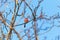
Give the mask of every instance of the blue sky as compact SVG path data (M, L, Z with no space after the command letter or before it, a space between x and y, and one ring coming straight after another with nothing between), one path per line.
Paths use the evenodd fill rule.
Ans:
M41 20L37 20L37 24L39 25L37 27L40 31L38 31L38 38L39 40L45 40L46 37L46 40L58 40L57 37L58 35L60 35L59 31L60 32L60 27L57 26L60 24L58 21L60 21L60 19L56 19L56 20L54 20L54 27L52 26L53 19L52 20L48 20L49 21L41 19ZM45 0L40 4L40 7L38 8L37 12L36 12L37 16L39 16L41 11L41 8L43 8L43 14L48 15L46 16L48 19L50 16L52 16L56 14L57 15L58 11L60 15L60 8L57 7L60 5L60 0ZM6 4L4 4L0 7L0 11L4 11L5 10L4 15L6 15L6 13L5 12L8 12L9 13L9 7L13 11L14 10L14 2L12 0L8 0L7 2L10 2L10 3L7 3L7 6L5 6ZM15 28L16 31L22 36L25 34L25 29L27 33L27 29L29 29L32 25L31 23L32 23L32 21L28 23L27 23L27 25L26 25L28 27L24 28L24 25L21 25L21 26L17 26ZM29 3L31 8L32 8L33 11L35 7L38 5L38 0L33 0L30 2L30 0L26 0L26 2ZM32 14L29 8L28 8L28 6L26 6L26 12L24 16L27 18L29 14L32 17ZM24 23L24 21L23 20L25 19L23 17L21 18L21 17L17 17L16 23L17 22L17 24L21 24L21 23ZM22 3L19 11L18 14L21 14L23 11L24 10L24 2ZM18 40L18 39L15 33L12 34L12 40ZM34 31L33 28L30 29L30 34L32 36L33 33L34 33ZM9 14L9 16L7 17L7 19L11 20L11 17L12 17L12 13ZM49 30L51 27L53 27L50 31L44 34L41 34ZM26 36L23 38L23 40L28 40L28 37ZM7 32L6 31L4 31L5 34L7 34ZM43 26L41 27L41 25L43 23ZM20 31L24 31L20 33ZM31 40L34 40L34 39L31 39ZM5 28L4 30L6 30ZM9 27L8 30L9 30ZM2 2L3 3L3 2ZM30 3L29 2L30 2ZM31 20L31 19L30 19ZM43 22L44 22L44 23ZM60 39L59 40L60 40Z

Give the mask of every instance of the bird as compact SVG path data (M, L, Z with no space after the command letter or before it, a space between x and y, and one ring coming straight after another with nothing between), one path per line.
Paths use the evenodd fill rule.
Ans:
M24 18L24 29L26 26L26 22L27 24L29 20L27 19L29 18Z

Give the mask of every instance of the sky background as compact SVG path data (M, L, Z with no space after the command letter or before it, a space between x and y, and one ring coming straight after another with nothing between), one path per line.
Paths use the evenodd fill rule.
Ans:
M39 40L58 40L58 36L60 36L60 27L59 27L60 23L58 21L60 21L60 19L55 19L55 20L52 19L51 20L43 20L42 18L41 20L37 20L37 24L38 24L37 29L38 29L37 33L38 33L38 38ZM60 0L45 0L40 4L40 7L38 9L36 13L37 14L37 17L40 15L40 12L41 12L41 8L43 8L42 12L43 11L43 14L48 16L46 16L48 19L50 16L53 16L53 15L58 15L58 11L60 15L60 8L58 6L60 6ZM15 29L20 35L22 37L25 34L25 32L27 32L28 29L30 29L30 34L33 37L33 35L32 35L34 32L33 28L30 29L30 27L33 25L31 24L32 23L32 21L31 22L27 23L26 28L24 28L24 25L16 26ZM0 5L2 5L2 6L0 6L0 11L4 11L4 16L6 16L6 12L8 12L8 14L10 9L13 11L14 10L14 1L13 0L8 0L7 3L3 4L3 2L2 3L0 2L1 4ZM29 4L30 7L32 8L33 11L36 6L38 5L38 0L31 0L31 3L30 0L26 0L26 2ZM29 18L30 21L32 19L32 14L29 8L28 8L28 6L26 6L26 13L24 15L25 18L27 18L29 14L31 16L31 18ZM18 24L24 23L24 18L23 17L17 17L16 22ZM21 6L19 11L18 14L21 14L24 11L24 2L22 2ZM17 38L16 34L13 32L13 34L12 34L12 40L18 40L18 38ZM11 20L11 17L12 17L12 13L9 14L7 18L8 19ZM23 37L23 40L28 40L28 38L27 35ZM3 29L4 34L7 34L6 29L5 28ZM41 34L49 30L51 27L52 29L48 32L44 34ZM53 24L52 24L53 22L54 21L54 27L52 26ZM31 38L31 40L35 40L34 38ZM20 31L24 31L20 33ZM42 23L44 24L41 26ZM9 23L9 21L6 22ZM1 2L2 0L0 0ZM20 2L20 0L19 1ZM9 28L8 29L9 30ZM2 24L3 25L3 24ZM53 28L52 27L53 27ZM59 40L60 40L60 39Z

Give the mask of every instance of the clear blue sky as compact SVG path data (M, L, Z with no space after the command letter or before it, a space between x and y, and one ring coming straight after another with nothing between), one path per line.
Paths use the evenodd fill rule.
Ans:
M44 34L41 34L41 33L45 32L51 28L52 24L51 24L52 23L52 20L51 21L42 20L40 21L40 20L37 20L38 26L37 26L40 31L38 32L39 35L38 35L38 38L39 40L45 40L46 37L46 40L59 40L57 38L58 35L60 35L60 27L57 27L57 25L59 25L60 23L58 23L58 20L60 21L60 19L56 19L56 20L54 20L54 25L55 25L50 31ZM47 18L49 18L50 16L52 16L56 14L59 12L60 15L60 8L57 7L60 5L60 0L45 0L40 4L40 7L38 8L37 12L36 12L37 16L39 16L41 11L41 8L43 8L43 14L44 14L48 16ZM24 30L29 29L29 27L31 27L33 25L31 24L32 22L30 22L28 23L26 28L24 28L24 25L18 26L14 28L16 29L17 32L20 33L21 36L23 36L25 33L24 33ZM13 8L14 8L14 2L12 2L12 0L8 0L8 2L11 2L11 3L7 4L7 6L5 6L5 4L2 3L3 4L2 7L0 7L0 11L4 11L5 10L5 12L9 12L9 7L13 11ZM30 2L30 0L26 0L27 3L29 3L30 2L30 7L33 9L38 5L38 0L33 0ZM31 12L28 7L26 7L26 12L25 15L24 15L25 17L29 17L27 15L30 15L31 16L32 15ZM17 24L23 23L24 21L23 20L24 20L24 18L21 19L21 17L17 17L16 23L17 22ZM18 14L21 14L23 11L24 10L24 3L22 3L19 11ZM16 36L16 34L14 34L14 33L12 34L13 35L12 40L18 40L17 36ZM32 36L33 33L34 33L33 29L30 29L30 35ZM12 13L8 17L7 19L11 20ZM27 36L24 37L23 40L27 40ZM42 27L40 27L42 23L44 22L44 23ZM4 31L5 34L8 32ZM23 32L20 33L20 31L23 31ZM5 15L6 13L4 13ZM34 39L31 39L34 40ZM34 5L32 6L32 5ZM18 20L20 20L18 21ZM5 29L4 29L5 30ZM60 40L60 39L59 39Z

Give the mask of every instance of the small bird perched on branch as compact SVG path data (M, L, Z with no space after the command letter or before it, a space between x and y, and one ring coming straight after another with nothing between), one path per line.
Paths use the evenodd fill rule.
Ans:
M24 27L26 27L26 22L27 24L29 20L27 19L29 18L25 18L24 21L25 22Z

